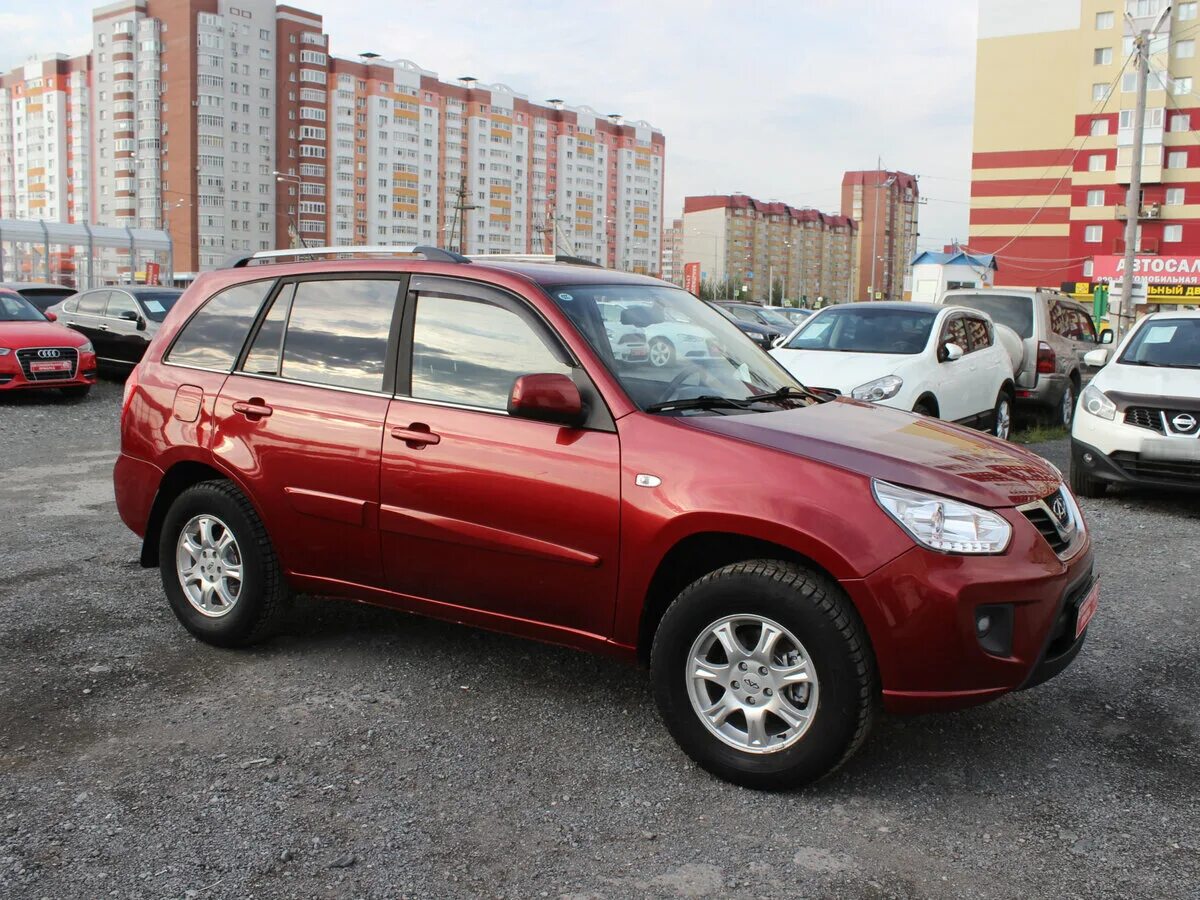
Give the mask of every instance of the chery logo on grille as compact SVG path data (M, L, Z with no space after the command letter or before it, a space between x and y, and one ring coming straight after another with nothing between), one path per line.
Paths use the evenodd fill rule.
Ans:
M40 359L53 359L61 357L61 352L57 349L42 349L37 352Z
M1197 424L1197 419L1191 415L1184 413L1174 417L1171 422L1172 426L1176 431L1183 432L1189 432L1195 428Z
M1056 496L1051 507L1051 510L1060 523L1066 524L1068 516L1067 507L1061 496Z

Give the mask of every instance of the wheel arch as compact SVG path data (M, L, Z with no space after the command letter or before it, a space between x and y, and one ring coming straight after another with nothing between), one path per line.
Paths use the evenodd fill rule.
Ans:
M163 523L172 504L184 491L198 483L213 480L230 481L249 501L249 495L238 481L229 474L207 463L191 459L183 459L172 464L163 475L150 510L140 555L140 564L147 568L159 565L159 542Z
M936 397L931 390L926 390L920 394L914 404L914 408L920 404L925 403L931 407L935 417L940 417L940 407Z

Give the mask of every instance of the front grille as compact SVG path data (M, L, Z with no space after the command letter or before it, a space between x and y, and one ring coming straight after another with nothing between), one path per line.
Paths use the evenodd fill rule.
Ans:
M1126 410L1124 418L1125 423L1154 431L1161 434L1165 434L1162 415L1160 410L1146 407L1131 407Z
M74 378L78 364L78 352L76 348L65 347L55 348L26 348L18 350L16 355L25 378L32 382L70 380ZM39 372L35 373L32 369L32 364L44 360L41 354L44 350L56 351L58 356L53 359L70 361L70 367L69 371L47 372Z
M1200 478L1200 460L1151 458L1135 452L1118 451L1113 453L1110 458L1128 474L1136 478L1166 482L1193 482Z
M1022 509L1023 513L1044 538L1056 554L1061 554L1070 544L1069 538L1063 538L1056 527L1051 513L1040 505ZM1052 502L1057 493L1046 500Z

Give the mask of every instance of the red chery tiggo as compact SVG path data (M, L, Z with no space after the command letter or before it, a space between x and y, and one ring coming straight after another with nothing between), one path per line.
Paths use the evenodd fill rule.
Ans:
M0 288L0 393L18 390L55 388L72 397L84 397L97 378L97 361L93 347L87 338L68 328L54 323L54 314L40 311L15 291Z
M142 563L160 567L165 593L180 622L198 638L222 646L247 644L271 633L293 592L338 596L647 662L665 724L686 752L713 774L756 788L800 785L833 770L862 743L878 710L919 711L970 706L1043 681L1065 668L1078 652L1097 599L1090 543L1079 508L1055 467L1023 449L938 420L807 390L723 316L684 291L656 279L577 264L464 257L429 248L386 248L391 258L343 258L294 262L284 250L248 257L198 278L172 311L126 385L115 487L121 517L143 539ZM649 341L671 348L651 358L622 351Z

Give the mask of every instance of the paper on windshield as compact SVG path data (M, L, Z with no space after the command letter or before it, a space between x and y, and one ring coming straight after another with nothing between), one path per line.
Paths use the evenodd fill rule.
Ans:
M165 312L165 309L159 301L155 300L145 300L144 303L148 311L158 313Z

